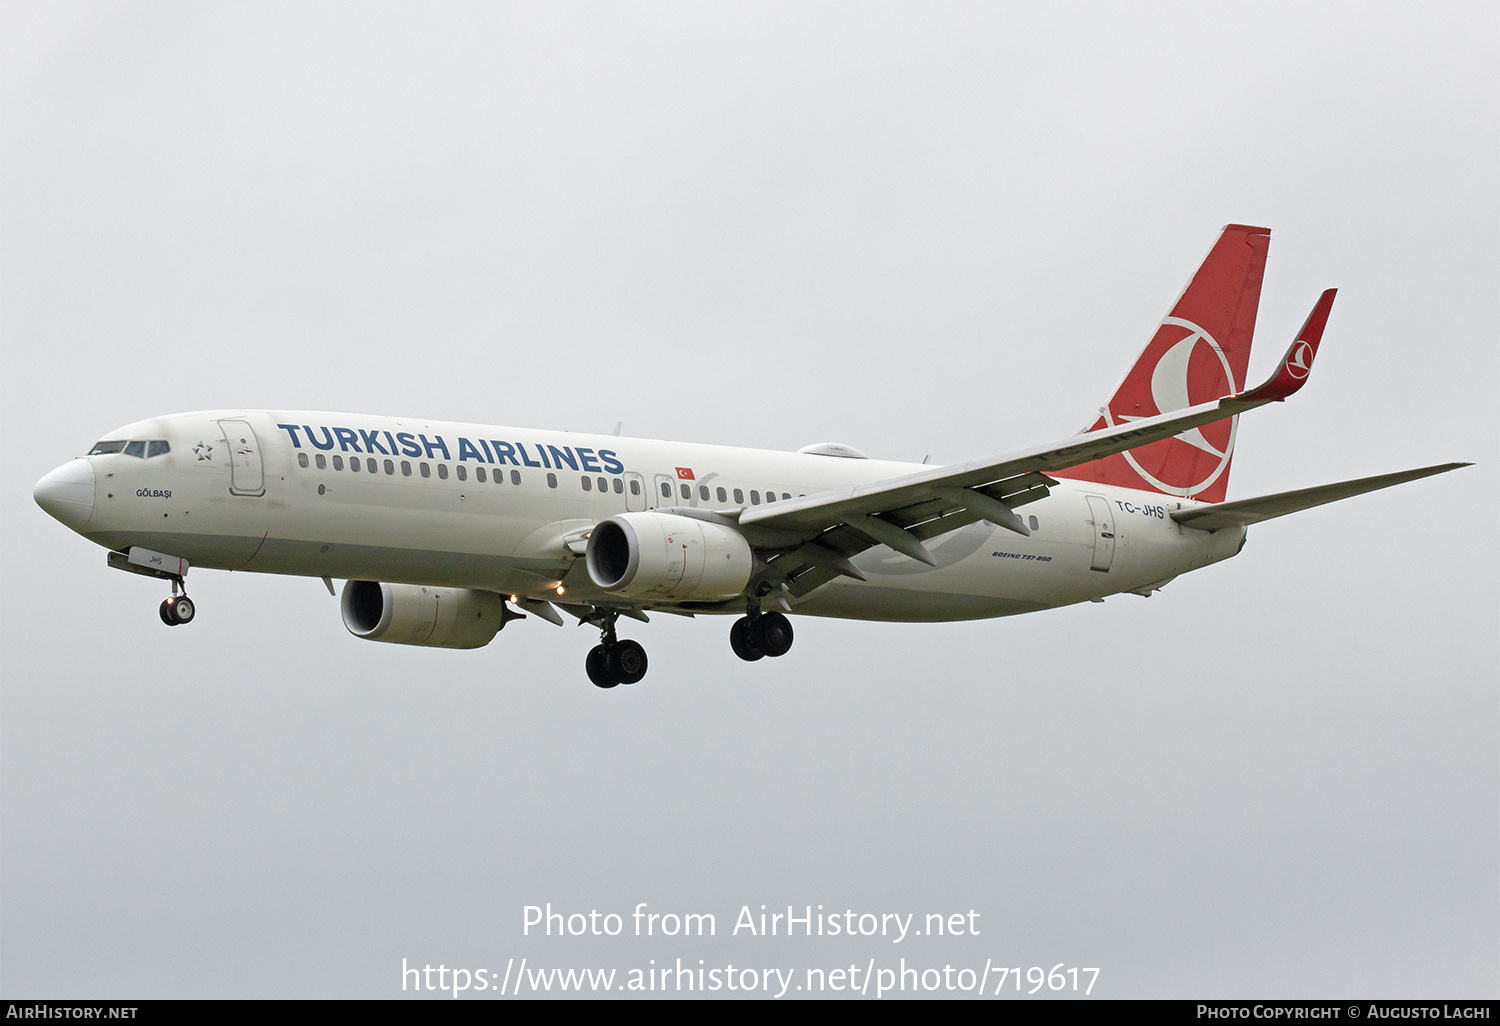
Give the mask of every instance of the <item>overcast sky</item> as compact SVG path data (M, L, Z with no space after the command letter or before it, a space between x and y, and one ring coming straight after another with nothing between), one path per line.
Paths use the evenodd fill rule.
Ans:
M1095 996L1490 996L1500 993L1500 581L1497 300L1500 296L1500 18L1493 4L748 4L12 3L0 5L0 497L5 585L0 610L0 992L9 997L400 996L402 962L502 971L511 957L540 967L773 966L1099 966ZM164 588L106 568L104 554L33 505L32 483L121 424L166 412L229 407L354 411L625 434L782 449L835 439L882 458L952 462L1057 439L1089 423L1227 221L1274 229L1250 379L1268 374L1322 288L1340 289L1312 383L1241 423L1230 499L1453 460L1478 466L1255 527L1240 557L1176 580L1160 594L965 625L888 625L801 618L788 657L746 665L728 649L729 619L660 617L624 629L651 653L643 684L601 692L582 673L594 631L521 620L479 652L424 651L355 640L319 581L194 572L197 622L169 631L155 612ZM882 913L978 912L978 938L756 940L729 932L742 905ZM549 902L563 912L713 912L714 939L523 938L522 907Z

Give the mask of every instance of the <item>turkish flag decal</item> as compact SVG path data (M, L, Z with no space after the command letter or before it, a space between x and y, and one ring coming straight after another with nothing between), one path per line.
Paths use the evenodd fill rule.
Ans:
M677 476L681 480L695 480L694 474L692 468L678 467L676 469Z

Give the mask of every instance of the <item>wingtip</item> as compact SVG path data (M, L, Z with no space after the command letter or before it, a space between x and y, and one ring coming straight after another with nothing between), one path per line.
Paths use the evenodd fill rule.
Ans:
M1259 402L1282 401L1300 389L1309 376L1329 317L1337 289L1330 288L1323 291L1273 375L1259 387L1233 397L1242 402Z

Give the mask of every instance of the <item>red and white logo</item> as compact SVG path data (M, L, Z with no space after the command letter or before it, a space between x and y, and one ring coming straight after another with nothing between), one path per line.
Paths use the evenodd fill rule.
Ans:
M1287 372L1295 379L1302 380L1308 375L1315 352L1313 346L1307 341L1299 340L1288 357L1286 363Z
M679 467L675 467L678 479L690 481L695 480L694 473L691 468Z
M1186 319L1170 316L1163 320L1150 348L1161 352L1150 372L1149 389L1151 409L1144 401L1130 404L1130 412L1113 408L1131 396L1139 398L1146 382L1128 380L1104 415L1109 426L1177 411L1220 398L1240 388L1224 350L1206 330ZM1201 492L1225 472L1231 460L1238 421L1238 416L1187 431L1170 439L1123 453L1124 459L1142 479L1163 493L1190 496ZM1129 376L1132 380L1148 366L1143 358Z

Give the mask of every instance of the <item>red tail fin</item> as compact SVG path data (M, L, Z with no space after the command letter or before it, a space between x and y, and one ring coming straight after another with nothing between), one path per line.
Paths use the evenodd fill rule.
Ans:
M1089 431L1181 409L1241 391L1244 387L1269 241L1268 228L1228 224L1207 257ZM1238 418L1233 417L1175 437L1067 470L1053 475L1216 502L1224 501Z

